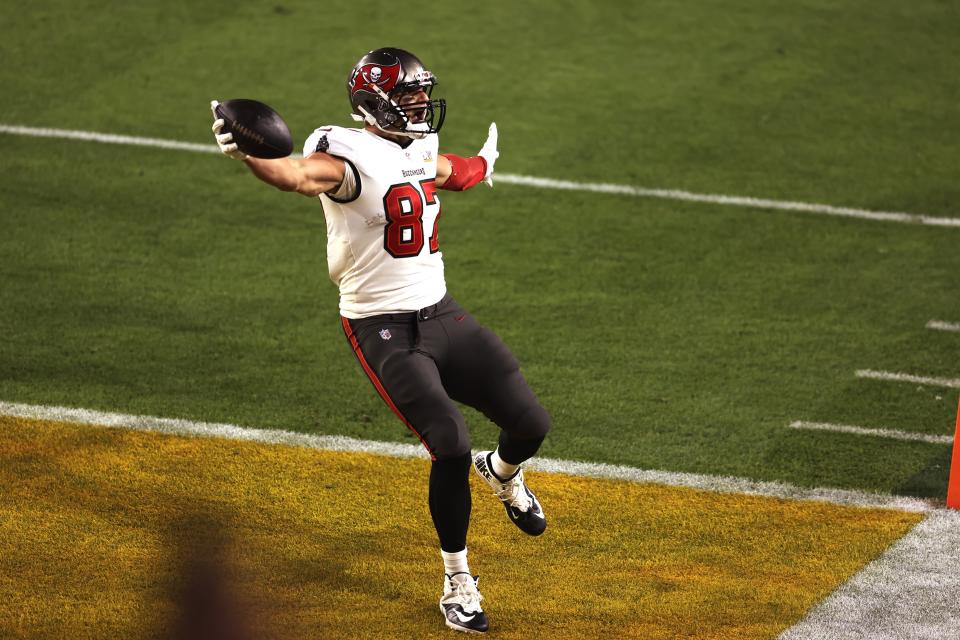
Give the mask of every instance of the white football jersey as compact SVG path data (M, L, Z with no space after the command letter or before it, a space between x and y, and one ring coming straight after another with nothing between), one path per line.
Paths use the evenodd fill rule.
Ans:
M330 278L339 287L341 315L354 319L380 314L414 311L438 303L446 292L442 255L439 250L437 225L441 207L435 186L438 146L437 134L413 141L405 147L365 130L332 126L316 129L304 143L304 156L321 151L345 160L347 172L353 172L360 191L349 202L327 194L320 195L327 227L327 259Z

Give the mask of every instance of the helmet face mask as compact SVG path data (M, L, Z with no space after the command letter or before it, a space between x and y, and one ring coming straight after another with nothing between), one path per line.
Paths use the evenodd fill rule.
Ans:
M427 70L416 56L402 49L382 48L370 52L363 56L354 67L347 83L348 93L353 109L353 119L365 122L387 133L415 138L422 138L439 131L445 118L445 99L431 99L432 88L438 83L435 76ZM425 94L426 100L405 100L410 94Z

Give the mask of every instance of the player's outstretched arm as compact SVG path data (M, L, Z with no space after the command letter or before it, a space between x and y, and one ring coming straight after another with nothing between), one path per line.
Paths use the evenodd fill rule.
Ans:
M482 181L493 187L492 177L494 169L494 164L499 155L497 148L498 138L498 131L495 123L491 123L486 141L476 157L465 158L452 154L441 154L438 159L436 183L437 187L448 190L461 191L468 189Z
M293 191L311 197L336 189L344 179L345 166L343 161L324 153L315 153L306 158L300 159L287 158L273 159L254 158L243 153L233 141L232 133L221 133L224 123L223 119L216 119L213 124L213 132L221 151L229 157L243 161L255 176L261 180L283 191Z
M315 153L308 157L301 159L284 158L278 159L264 159L248 157L243 161L259 179L283 191L293 191L309 197L315 197L322 193L335 190L343 182L345 165L342 160L324 153Z

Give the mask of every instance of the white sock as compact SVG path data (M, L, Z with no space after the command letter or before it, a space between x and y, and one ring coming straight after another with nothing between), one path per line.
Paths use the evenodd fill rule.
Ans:
M465 547L462 551L456 552L446 552L441 549L441 555L443 559L445 574L451 576L457 573L465 573L470 575L467 559L467 550Z
M492 469L495 475L502 479L507 479L514 475L519 468L520 465L514 465L506 462L500 457L497 449L490 457Z

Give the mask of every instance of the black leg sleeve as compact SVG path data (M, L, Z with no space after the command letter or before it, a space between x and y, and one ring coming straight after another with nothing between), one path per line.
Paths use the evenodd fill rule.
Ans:
M472 503L468 475L472 457L468 454L457 457L437 460L432 463L429 484L429 505L431 514L439 539L442 550L449 553L461 551L466 547L466 539Z

